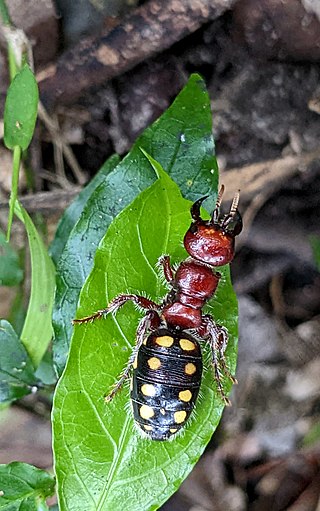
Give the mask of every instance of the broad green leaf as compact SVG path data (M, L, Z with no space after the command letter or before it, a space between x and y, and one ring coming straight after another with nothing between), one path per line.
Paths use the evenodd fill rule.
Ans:
M223 407L209 363L210 353L203 342L203 350L207 368L201 386L201 391L192 420L188 422L182 434L169 442L157 442L142 438L134 426L129 404L129 389L127 384L110 404L104 403L104 396L110 389L127 363L134 343L137 325L141 315L129 302L115 316L76 326L72 341L69 359L56 391L53 413L55 465L61 511L73 510L100 511L118 510L143 511L157 509L177 488L190 471L203 451L219 421ZM158 273L156 266L159 256L170 253L173 264L183 260L187 255L181 243L184 235L190 224L190 202L182 198L178 188L166 174L160 172L161 178L136 198L111 224L97 251L93 269L82 291L77 317L82 317L102 308L115 296L124 292L140 293L160 302L168 291ZM226 355L227 363L233 372L235 368L237 328L237 303L231 286L228 268L223 268L218 290L207 309L219 323L229 330L229 342ZM230 381L224 381L226 393L230 390Z
M21 205L17 202L15 208L15 212L19 219L24 223L28 237L31 260L32 277L31 284L31 293L26 317L23 329L21 335L21 339L35 367L38 366L45 352L52 337L52 328L51 319L54 296L55 284L55 275L54 266L40 237L30 217Z
M9 86L5 104L4 119L4 141L6 146L11 149L18 145L23 150L27 149L31 141L33 135L37 114L38 98L39 96L37 83L33 74L28 65L25 65L17 74Z
M18 337L10 324L4 320L0 320L0 403L6 403L20 398L30 393L36 384L37 380L34 374L33 366L30 358L27 353L25 348Z
M78 196L65 211L60 221L53 241L50 247L49 252L55 264L57 264L71 231L78 220L87 201L97 187L116 166L119 163L120 159L118 155L114 155L107 160L97 174L81 192Z
M212 198L209 207L214 203L218 179L217 166L214 154L210 100L203 81L198 75L192 75L187 84L167 111L138 138L131 151L94 191L87 203L67 242L57 268L57 288L54 312L54 358L59 374L63 370L68 352L72 332L71 321L74 317L80 289L92 268L95 251L102 237L115 216L125 207L143 190L152 184L155 178L148 162L140 150L140 146L157 160L180 186L183 194L191 200L196 200L201 196L209 194Z
M0 499L0 510L5 511L45 511L49 509L45 502L48 497L54 494L55 482L53 478L46 472L35 467L24 463L14 462L7 465L0 465L0 488L1 492Z
M9 244L6 240L4 233L0 231L0 286L14 286L18 284L22 281L23 277L23 272L20 266L18 254L16 252Z
M121 164L107 176L105 181L98 186L88 201L77 223L73 229L57 265L56 289L55 304L53 312L54 339L53 346L54 361L58 374L62 373L68 355L72 329L71 321L74 317L79 294L83 284L92 267L95 251L102 237L105 233L114 216L122 210L124 204L128 204L146 185L152 183L153 173L148 162L146 170L146 159L139 150L140 163L137 159L126 159L126 166ZM146 171L144 176L136 177L137 170L142 168Z

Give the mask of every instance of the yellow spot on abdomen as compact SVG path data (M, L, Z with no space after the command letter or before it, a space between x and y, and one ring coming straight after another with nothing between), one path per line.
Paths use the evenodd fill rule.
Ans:
M190 390L179 391L179 398L181 401L188 402L191 400L192 396L192 394Z
M187 413L183 410L182 410L174 413L174 419L177 424L179 424L185 421Z
M152 357L147 361L148 365L152 370L156 370L161 366L161 362L158 358L154 357Z
M154 416L154 412L153 408L147 405L142 405L139 412L141 417L144 419L148 419Z
M153 430L152 426L148 425L143 425L144 429L147 431L152 431Z
M196 348L195 343L187 339L180 339L179 343L181 347L184 351L192 351Z
M185 366L185 373L188 375L193 375L196 371L196 366L192 363L187 363Z
M168 430L172 433L173 433L177 432L177 428L171 428Z
M160 336L162 337L157 337L155 340L156 344L163 347L171 347L174 342L174 339L170 336Z
M133 363L133 369L136 369L137 367L137 363L138 357L136 357Z
M151 397L155 395L156 391L155 386L151 384L143 384L141 387L141 392L146 396L151 396Z

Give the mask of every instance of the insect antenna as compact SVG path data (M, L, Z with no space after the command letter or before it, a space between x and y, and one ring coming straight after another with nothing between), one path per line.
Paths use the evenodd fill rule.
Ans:
M222 199L223 194L225 189L224 185L222 184L219 191L216 203L216 205L213 211L211 218L211 223L215 224L219 223L219 218L220 210Z
M240 220L240 216L238 212L238 207L240 196L240 190L237 191L235 195L232 202L229 213L225 215L221 223L221 228L225 228L232 222L235 217L239 216L239 222Z

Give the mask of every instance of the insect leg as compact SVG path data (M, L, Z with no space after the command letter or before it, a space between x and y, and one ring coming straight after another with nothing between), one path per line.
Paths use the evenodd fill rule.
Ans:
M138 354L138 352L143 342L148 331L156 329L160 324L160 318L157 312L153 310L149 310L139 323L137 330L136 339L136 344L131 354L127 365L117 381L109 394L105 396L105 401L110 402L116 394L121 388L124 382L127 378L134 363Z
M164 276L167 282L171 285L173 285L174 279L174 273L170 263L170 256L166 255L164 255L159 258L158 262L159 266L162 266Z
M209 315L204 315L202 324L198 331L198 333L202 336L209 342L211 349L213 369L219 392L221 395L226 405L231 405L230 401L224 392L221 381L222 377L221 372L223 372L232 382L236 382L235 378L231 374L227 367L224 355L228 341L228 335L227 330L219 325L217 325Z
M225 328L212 322L216 330L217 345L217 349L219 353L219 362L224 374L232 381L232 383L236 384L238 383L235 377L231 373L229 369L226 364L226 361L224 355L228 342L228 332Z
M123 294L119 295L112 300L106 308L99 310L93 314L85 317L73 320L72 323L75 324L87 323L92 321L96 319L100 319L110 313L115 313L128 301L132 301L139 307L145 310L159 310L159 305L147 298L143 296L131 294Z

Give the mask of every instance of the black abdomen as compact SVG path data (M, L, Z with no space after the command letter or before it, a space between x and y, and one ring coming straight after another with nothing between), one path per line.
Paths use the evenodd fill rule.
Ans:
M202 357L199 343L191 336L182 332L161 328L152 333L141 347L134 365L131 396L134 418L138 426L153 440L166 440L184 426L191 413L197 398L201 381L202 371Z

